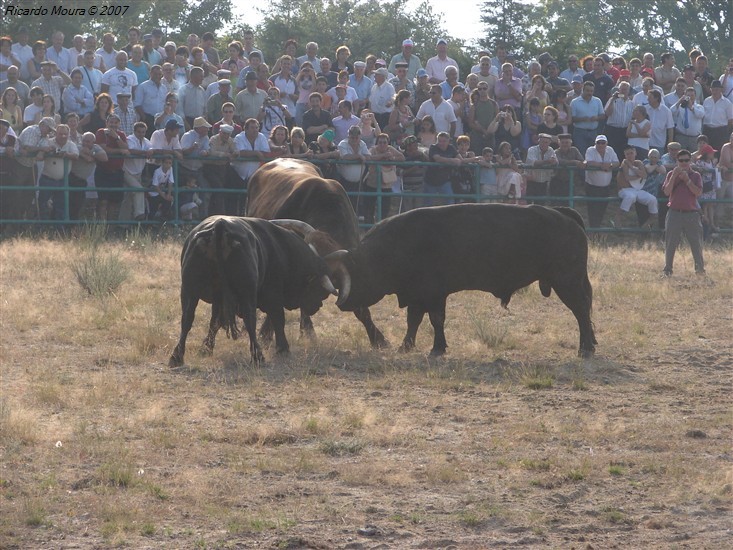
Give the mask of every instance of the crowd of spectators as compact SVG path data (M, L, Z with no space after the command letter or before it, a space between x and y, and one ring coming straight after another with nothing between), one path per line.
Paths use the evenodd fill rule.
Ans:
M0 156L3 180L30 189L4 193L2 218L76 219L83 214L84 197L96 195L96 217L106 219L113 210L121 220L167 219L175 215L188 220L219 213L242 213L241 194L204 192L211 189L246 189L248 179L262 162L281 156L316 160L326 176L337 178L349 192L383 190L381 215L429 204L473 200L479 190L495 200L560 204L570 191L570 167L575 181L588 197L589 225L602 226L611 190L617 187L622 206L610 223L623 224L623 216L636 204L639 223L663 219L661 176L675 164L675 151L690 150L698 170L712 182L702 198L730 197L733 185L733 58L719 78L709 72L707 57L697 48L679 66L672 53L662 53L657 66L653 53L630 59L602 54L556 60L547 52L523 65L501 44L479 53L469 75L462 75L443 38L435 43L435 55L422 62L409 38L402 42L400 53L388 60L372 55L353 55L347 46L338 47L332 59L323 55L315 41L302 46L289 39L277 59L265 59L251 32L227 45L226 53L216 50L214 33L190 34L183 45L166 39L160 28L146 32L130 27L126 42L108 32L103 37L75 35L70 41L60 32L54 32L49 42L32 39L25 27L0 40ZM376 196L353 197L354 206L367 223L375 220ZM433 162L439 165L402 167L364 165L364 160ZM717 230L713 204L703 212L710 230ZM66 178L77 190L67 193L42 188L63 187ZM440 199L411 197L410 193L432 193ZM392 190L402 193L399 203L389 200ZM330 165L335 159L359 161ZM31 189L36 184L44 190L36 195Z

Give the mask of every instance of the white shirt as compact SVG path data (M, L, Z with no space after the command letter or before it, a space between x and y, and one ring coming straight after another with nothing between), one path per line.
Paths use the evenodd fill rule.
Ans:
M136 73L130 69L126 68L121 71L114 66L104 73L102 79L102 84L109 86L109 94L112 98L114 104L117 105L117 94L123 92L132 94L132 88L137 86L138 82Z
M116 57L119 52L113 48L111 53L106 52L103 47L96 50L95 54L100 56L104 62L105 67L109 69L115 67L116 63Z
M131 156L125 158L123 165L123 170L129 174L138 176L142 174L146 163L146 157ZM145 151L152 149L151 143L147 138L143 138L141 142L133 133L127 136L128 150Z
M649 135L649 143L652 148L664 149L667 143L667 130L675 127L671 111L665 105L661 104L655 109L650 105L646 107L647 113L651 122L651 131Z
M28 61L33 58L32 47L27 44L24 46L19 43L14 43L11 47L12 54L21 62L20 71L20 79L24 81L28 80L30 76L27 66Z
M727 126L729 120L733 120L733 103L725 97L721 97L721 99L716 102L713 100L712 95L704 100L703 105L705 113L703 122L705 126L718 127Z
M688 105L687 109L679 106L673 106L671 109L676 130L684 135L696 137L702 133L702 123L705 112L703 106L695 102L693 105Z
M56 51L53 46L49 46L46 52L46 60L55 62L59 70L63 71L64 73L69 74L72 69L77 66L77 60L76 55L72 54L69 49L62 47L60 51Z
M535 145L530 147L527 152L526 164L534 166L534 163L538 161L544 161L552 159L556 159L555 151L552 147L548 147L547 151L542 152L539 145ZM554 173L552 169L536 169L529 171L533 181L540 182L549 182Z
M392 84L385 80L381 86L375 83L372 87L369 97L370 105L372 111L378 114L385 113L389 113L393 110L394 106L393 104L388 107L387 103L394 100L395 92L394 86Z
M190 155L198 156L210 149L208 136L201 137L193 128L184 134L180 141L182 149L187 149L194 145L194 143L198 143L197 147ZM184 160L181 161L181 165L190 170L195 171L203 167L203 161L195 159L186 158L185 153L184 154Z
M158 167L154 172L152 180L151 185L159 191L161 186L168 188L174 183L174 172L172 167L166 172L163 171L162 167ZM159 195L159 193L154 191L150 191L149 194L150 196L154 197Z
M613 101L613 113L608 118L606 122L609 126L625 129L630 121L634 105L632 100L625 100L618 98Z
M428 99L421 105L415 118L422 119L425 115L430 115L434 120L437 132L446 132L450 133L450 127L451 123L456 122L456 117L453 109L447 101L441 99L441 102L436 107L431 99Z
M83 76L82 84L94 94L99 94L101 91L101 86L103 74L99 69L95 68L90 69L83 65L79 68Z
M612 171L594 170L585 170L585 181L590 185L597 187L605 187L609 186L613 177ZM585 159L588 162L619 163L618 158L612 147L607 146L603 158L594 145L586 150Z
M178 135L174 135L170 142L166 138L164 128L153 132L150 139L151 148L155 150L181 150L181 147Z
M359 182L363 174L364 166L363 164L343 164L338 166L338 171L347 182ZM367 144L362 140L360 140L359 151L355 152L352 148L347 138L341 141L338 145L339 152L342 158L347 155L359 154L365 157L371 157Z
M445 69L449 66L454 66L458 71L459 67L458 64L454 59L447 57L443 61L437 56L429 58L426 64L425 69L428 74L429 79L433 78L437 79L441 82L445 80Z
M258 133L253 146L247 137L244 130L234 138L234 144L238 151L250 151L271 152L267 138L262 133ZM237 161L232 164L233 168L242 179L247 181L260 165L260 160L254 160L252 161Z

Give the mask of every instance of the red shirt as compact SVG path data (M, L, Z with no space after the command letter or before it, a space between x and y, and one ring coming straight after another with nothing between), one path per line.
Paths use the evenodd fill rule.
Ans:
M685 182L684 183L678 175L671 184L672 190L669 196L668 207L674 210L690 211L699 210L699 204L696 197ZM697 172L690 170L687 173L692 183L702 191L702 180L701 175ZM664 186L667 186L673 174L673 170L666 175Z
M115 140L107 134L106 128L103 128L96 131L96 143L111 149L107 152L111 154L118 152L113 149L125 150L126 148L115 147L121 142L126 143L126 137L124 133L118 130L117 133L119 140ZM124 161L124 157L117 158L111 158L106 162L102 163L101 161L97 166L108 172L122 170Z

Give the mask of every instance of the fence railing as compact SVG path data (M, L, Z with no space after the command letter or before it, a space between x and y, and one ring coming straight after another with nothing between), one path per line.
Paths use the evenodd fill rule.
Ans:
M470 163L460 166L473 171L473 188L471 193L451 195L410 191L391 192L382 188L382 166L412 167L417 166L446 168L446 164L431 162L372 160L360 161L307 159L317 165L365 165L362 172L366 174L369 166L376 166L376 188L361 186L359 191L346 191L350 197L375 197L375 223L383 219L382 199L387 197L401 199L407 198L432 199L440 201L458 200L464 202L507 202L506 195L488 195L481 192L480 167L477 163ZM39 191L63 192L63 219L43 219L39 216L22 219L0 219L0 225L67 225L90 224L129 225L133 224L160 225L160 220L152 219L140 220L120 220L72 219L70 214L70 194L98 191L95 187L84 187L70 186L69 179L71 160L64 158L64 177L62 186L22 185L13 184L3 173L0 183L0 193L4 194L9 191L35 192L37 204ZM537 170L568 173L568 195L522 196L521 203L564 205L575 208L584 203L595 202L620 203L619 196L592 197L576 194L579 172L600 169L592 167L558 166L537 168L525 165L519 166L526 170ZM196 224L199 220L183 220L180 213L179 195L192 189L180 188L179 168L180 160L173 157L174 181L172 195L171 215L165 222L176 226ZM199 187L194 190L200 194L232 196L244 199L247 194L246 188ZM627 227L587 227L588 232L607 233L649 232L641 228ZM148 187L104 187L103 192L148 193L154 189ZM199 160L209 163L228 159L209 156L201 157L187 155L186 160ZM699 203L733 204L733 198L700 199ZM229 162L253 162L253 159L230 159ZM733 234L733 228L721 228L721 232ZM658 197L659 203L667 203L667 197ZM162 159L168 155L154 155L151 159ZM109 154L108 158L131 158ZM367 228L371 225L360 221L360 225Z

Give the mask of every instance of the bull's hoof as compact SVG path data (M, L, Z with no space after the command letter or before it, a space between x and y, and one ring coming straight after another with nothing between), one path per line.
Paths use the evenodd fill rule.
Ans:
M403 341L399 348L399 352L403 353L407 353L411 351L415 348L415 343L412 341Z
M447 349L433 348L430 352L429 356L434 357L439 357L445 355Z
M383 335L380 334L371 340L370 344L373 349L386 349L390 347L389 342L385 339Z
M278 348L275 352L279 355L289 355L290 353L289 347L285 347L281 348Z
M595 353L595 348L585 349L580 348L578 352L578 356L585 359L588 359L593 357Z
M209 357L213 355L213 347L210 347L206 345L203 345L198 351L199 356L205 357Z
M174 368L181 367L183 364L183 358L173 355L169 358L169 362L168 364L169 368Z

